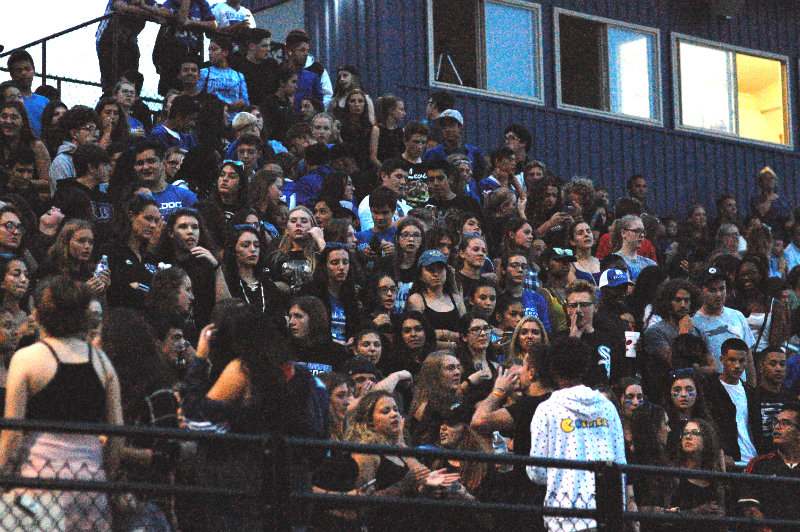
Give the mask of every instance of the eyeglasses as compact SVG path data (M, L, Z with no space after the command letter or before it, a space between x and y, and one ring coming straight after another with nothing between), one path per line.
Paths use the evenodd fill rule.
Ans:
M689 431L684 431L681 435L681 439L685 439L691 436L691 437L698 438L702 438L703 435L701 430L687 430Z
M630 232L638 236L643 236L645 233L644 229L640 229L634 228L635 229L628 228L623 229L628 232Z
M669 373L670 378L674 379L678 379L694 377L695 373L694 368L684 368L671 371Z
M381 293L388 294L392 294L397 293L398 290L396 286L391 286L383 287L379 286L377 290Z
M504 139L507 140L513 141L517 141L521 140L517 135L509 133L504 136Z
M22 235L25 231L25 227L21 224L16 224L10 221L2 224L5 230L11 233L18 232Z
M566 307L572 309L585 308L589 308L593 306L595 304L592 302L572 302L570 303L566 303Z
M399 238L406 239L420 239L422 238L422 234L418 232L403 232L398 235Z
M469 333L477 335L486 334L487 334L491 331L491 327L487 325L483 326L479 326L471 327L468 330Z

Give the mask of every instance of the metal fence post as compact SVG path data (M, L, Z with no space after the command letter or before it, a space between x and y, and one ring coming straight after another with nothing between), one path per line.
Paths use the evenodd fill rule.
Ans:
M617 463L610 462L598 462L595 472L595 494L597 514L597 529L601 532L621 532L624 528L624 503L621 471Z
M263 454L262 491L261 496L262 508L272 508L272 515L265 515L265 523L270 525L266 529L281 531L288 531L291 525L293 513L293 502L291 498L292 476L292 452L284 437L278 434L271 434L263 440Z

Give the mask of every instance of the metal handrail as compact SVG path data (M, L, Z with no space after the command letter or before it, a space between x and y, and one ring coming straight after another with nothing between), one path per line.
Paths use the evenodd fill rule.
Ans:
M284 501L311 502L327 507L381 506L404 507L426 507L447 510L455 509L531 513L537 515L596 519L601 530L612 530L623 521L662 522L687 522L715 524L757 524L771 526L798 526L798 521L722 516L627 511L622 508L621 483L615 485L623 474L654 474L734 481L763 482L797 485L800 479L639 465L621 465L610 462L592 462L438 449L282 437L274 434L240 434L165 428L83 423L72 423L0 418L0 430L21 430L120 436L144 436L182 440L214 441L219 443L260 445L265 453L275 453L276 462L286 465L292 462L292 449L303 451L324 449L369 454L441 458L593 471L596 475L598 505L595 509L565 508L517 504L409 499L394 497L292 491ZM170 486L137 482L106 482L0 476L0 487L26 487L30 488L117 492L135 491L158 493L213 494L225 496L258 497L256 492L184 485ZM601 496L610 497L607 504L600 504Z
M23 45L15 47L16 48L0 54L0 58L10 55L16 51L25 49L45 42L54 38L58 37L101 21L111 17L114 13L110 13L82 23L67 29L58 32Z

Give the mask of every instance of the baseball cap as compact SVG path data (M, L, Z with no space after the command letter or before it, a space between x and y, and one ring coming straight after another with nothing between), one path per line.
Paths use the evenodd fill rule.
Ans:
M700 286L704 286L710 283L715 280L719 279L723 279L727 281L727 277L721 269L714 266L712 266L705 269L697 275L695 280L696 284Z
M602 273L599 282L599 288L607 287L615 287L624 284L632 284L626 272L622 270L614 268L610 268Z
M447 259L441 251L437 250L426 250L421 256L418 261L418 266L422 267L427 266L439 262L447 264Z
M454 109L445 109L440 115L439 120L446 118L450 118L454 119L459 122L460 125L464 126L464 120L462 114L458 111Z
M567 248L549 247L543 251L540 260L543 264L544 263L550 260L562 260L570 262L574 262L577 260L574 254L573 250Z

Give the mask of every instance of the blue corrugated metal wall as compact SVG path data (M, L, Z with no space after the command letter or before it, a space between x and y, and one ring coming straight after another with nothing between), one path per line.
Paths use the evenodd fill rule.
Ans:
M715 196L726 191L737 195L743 208L753 194L752 176L765 165L771 165L781 177L782 192L796 201L799 192L795 176L800 170L800 129L797 67L800 54L800 14L792 0L762 0L745 2L742 13L729 19L710 15L701 0L542 0L545 107L512 102L486 96L456 95L457 106L467 119L467 140L487 151L499 144L503 127L512 121L525 124L536 136L530 156L544 161L561 176L585 175L609 187L615 196L622 194L626 177L635 172L652 177L652 203L663 213L684 214L691 203L699 202L712 207ZM671 31L789 56L793 127L796 146L794 152L673 130ZM655 127L555 109L553 42L553 7L654 27L661 31L661 60L664 127ZM334 73L337 65L349 63L360 69L368 91L376 96L390 91L405 98L410 118L423 117L428 93L426 0L306 0L308 29L316 39L317 55Z

